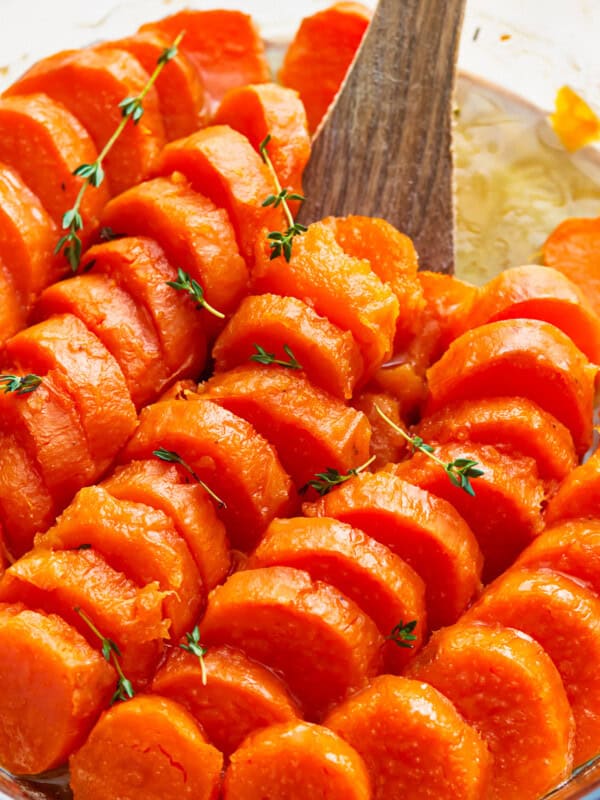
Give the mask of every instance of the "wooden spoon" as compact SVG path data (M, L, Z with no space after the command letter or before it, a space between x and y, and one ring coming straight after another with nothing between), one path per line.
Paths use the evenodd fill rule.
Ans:
M452 103L456 64L465 0L380 0L366 35L339 93L316 133L311 158L305 174L305 193L307 197L299 216L300 222L307 224L328 215L342 216L352 214L383 217L412 238L419 254L422 268L451 273L454 266L454 205L452 167Z

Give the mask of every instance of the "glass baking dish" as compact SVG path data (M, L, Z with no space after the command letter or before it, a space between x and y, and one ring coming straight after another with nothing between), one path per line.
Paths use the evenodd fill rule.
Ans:
M600 150L590 147L571 156L563 150L547 122L557 88L568 83L596 108L600 107L600 66L596 54L593 0L547 0L542 13L539 4L508 0L499 5L495 0L468 0L459 60L461 72L457 86L455 151L458 217L457 273L479 284L506 267L535 260L540 246L551 229L567 216L590 216L600 213ZM273 66L277 66L290 38L302 17L330 4L329 0L220 0L125 0L119 3L114 0L0 0L0 91L36 60L50 53L128 34L145 22L190 6L197 8L239 8L253 15L265 36ZM41 777L35 782L16 779L0 771L0 800L66 800L70 797L64 770ZM569 782L546 795L553 800L600 800L600 762L580 767ZM363 0L372 7L375 0Z

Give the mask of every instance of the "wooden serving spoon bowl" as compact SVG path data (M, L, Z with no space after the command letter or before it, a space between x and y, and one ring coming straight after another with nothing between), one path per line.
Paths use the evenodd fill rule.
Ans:
M306 224L331 214L338 216L357 214L384 218L412 238L419 254L422 268L451 273L454 268L454 203L452 146L453 96L459 40L466 0L380 0L362 44L338 94L316 133L311 157L304 178L307 199L299 213L299 221Z

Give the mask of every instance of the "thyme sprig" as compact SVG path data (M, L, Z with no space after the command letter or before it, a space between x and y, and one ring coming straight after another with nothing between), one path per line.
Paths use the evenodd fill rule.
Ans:
M219 508L227 508L226 503L216 495L214 491L203 481L200 478L190 465L186 463L184 459L176 452L161 447L153 451L153 455L160 460L170 463L175 463L183 467L190 475L215 501Z
M188 293L196 303L197 310L203 308L216 317L220 319L224 319L226 315L216 309L208 303L205 297L203 289L198 282L191 278L190 275L180 268L177 269L178 281L166 281L167 285L178 291L182 291Z
M253 345L257 352L249 357L249 360L265 365L277 365L294 370L302 370L302 366L295 357L290 347L286 344L283 345L283 349L289 360L285 360L277 359L274 353L270 353L258 344L254 343Z
M341 473L337 470L329 467L323 472L319 473L315 473L315 478L309 481L298 490L301 494L305 493L309 488L314 488L321 497L328 494L334 487L343 483L365 470L377 458L374 454L363 464L355 468L350 469L345 473Z
M484 471L478 468L478 462L472 459L459 457L450 462L444 462L434 454L435 449L432 445L428 444L418 435L411 436L391 420L376 404L375 409L379 416L408 442L414 450L422 452L443 468L452 484L463 490L472 497L476 495L470 480L483 476Z
M307 230L305 226L295 221L288 204L288 200L304 201L303 196L282 187L279 178L270 158L267 148L272 136L267 135L259 147L260 154L272 177L277 193L269 195L262 204L264 208L271 205L276 208L281 206L288 224L288 229L284 233L275 231L269 232L267 237L271 251L271 260L282 255L288 263L291 259L293 239Z
M130 119L134 125L138 124L144 113L143 102L167 63L174 58L178 51L178 47L185 33L181 32L170 46L164 49L157 60L155 69L138 96L126 98L119 103L122 119L94 162L81 164L74 170L73 174L84 179L72 208L65 212L62 221L62 229L66 232L59 240L55 248L55 255L62 251L73 272L79 269L82 251L82 244L80 233L84 226L83 219L80 210L85 193L90 186L95 188L101 185L105 179L104 160L120 136Z
M394 626L390 634L385 638L388 640L393 642L397 645L402 648L412 649L414 646L413 642L417 640L417 636L413 633L417 625L417 620L413 620L405 623L401 620L398 624Z
M123 672L119 659L121 655L120 649L114 641L104 636L92 621L81 608L75 606L74 610L81 618L95 635L101 642L102 646L101 652L106 661L112 664L116 671L118 676L117 688L111 700L111 705L117 702L125 701L134 697L135 693L131 681L127 678Z
M190 653L198 658L201 670L201 681L203 686L206 686L207 682L207 673L204 658L207 652L207 648L203 647L200 640L200 634L199 627L195 626L191 633L186 633L186 643L178 645L181 649Z
M29 374L22 376L18 376L10 374L0 375L0 391L6 394L13 393L20 395L28 394L36 390L42 384L42 378L34 374Z

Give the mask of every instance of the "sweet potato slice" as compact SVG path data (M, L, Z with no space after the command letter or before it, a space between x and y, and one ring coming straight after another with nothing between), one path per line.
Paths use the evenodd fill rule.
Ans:
M59 510L42 478L39 467L11 432L0 434L0 518L7 547L12 557L19 557L31 548L35 533L46 530L53 522Z
M384 652L384 671L398 673L421 645L427 633L425 605L425 585L414 570L386 547L360 531L336 520L324 517L281 519L273 521L245 566L249 569L274 566L292 567L308 572L312 579L328 583L352 600L374 621L383 637L387 639L398 624L417 623L412 632L415 638L402 647L393 641L386 641Z
M582 455L591 444L594 383L597 367L590 364L567 335L549 323L532 320L519 319L494 322L467 332L454 341L442 358L428 372L430 396L425 413L431 413L452 402L478 398L510 395L526 397L554 416L570 430L578 454Z
M12 311L12 332L22 326L23 316L27 313L36 294L43 288L59 278L67 262L57 264L53 252L59 237L57 227L35 194L30 190L16 171L7 165L0 163L0 263L2 267L2 288L0 294L3 309L0 318L6 320L8 311ZM0 324L1 340L8 338L6 322ZM0 101L0 127L2 114L2 101ZM7 147L8 143L1 143L0 147Z
M529 635L541 645L553 661L562 679L575 721L575 765L582 764L600 751L600 676L597 666L600 661L600 598L589 589L565 576L544 569L537 570L524 568L510 570L489 588L480 599L465 615L464 620L497 623L515 628Z
M62 105L44 94L29 94L28 96L4 97L0 100L0 160L18 172L22 180L37 197L52 220L60 227L64 213L73 206L82 184L82 178L73 175L73 171L83 163L93 163L99 153L83 125ZM106 186L102 185L85 193L79 209L84 223L82 241L86 241L96 230L99 215L109 196ZM43 255L42 264L36 264L32 252L27 256L38 269L43 269L48 255L52 253L60 234L53 232L46 216L41 214L38 233ZM38 280L33 282L36 291L49 282ZM95 103L97 98L94 94L92 98Z
M401 416L403 403L388 393L363 391L355 399L352 404L354 408L364 413L368 420L371 427L370 453L376 456L372 469L376 470L391 462L398 462L405 456L407 449L407 440L390 426L378 413L378 408L400 428L406 430Z
M554 527L548 528L530 544L515 563L515 567L544 568L569 576L588 585L596 594L600 595L600 522L596 519L577 519L562 522Z
M207 398L246 420L275 447L283 466L299 489L328 467L344 473L366 462L369 456L370 426L365 416L316 388L300 374L284 367L254 364L235 368L228 372L217 375L199 387L199 399Z
M367 687L340 705L325 720L325 724L354 747L364 760L371 779L373 800L426 800L451 796L457 800L478 800L486 795L490 757L485 743L459 714L450 701L431 686L401 677L385 675L377 678Z
M504 270L482 288L466 319L466 327L470 328L504 319L528 318L548 322L562 330L587 357L593 363L600 364L600 320L589 303L583 290L557 270L537 265L528 265Z
M65 380L58 370L51 370L44 377L40 385L32 392L23 395L0 393L0 430L15 434L39 467L41 475L53 499L63 509L80 487L96 479L100 474L97 464L93 461L75 403L68 390ZM15 486L13 491L18 491L19 487Z
M248 272L244 261L239 254L233 229L225 211L216 207L212 202L192 190L183 179L157 178L135 187L110 202L104 211L102 219L103 223L119 233L153 238L161 246L171 264L184 270L203 287L207 301L214 307L226 314L234 310L247 290ZM207 311L202 311L205 327L212 321L206 319Z
M560 677L550 658L537 643L513 630L497 626L459 624L435 633L426 647L408 667L407 676L430 684L449 699L468 723L475 728L487 744L492 757L492 763L489 800L503 800L510 797L525 800L536 800L570 775L573 764L573 718Z
M206 593L224 579L230 568L230 558L225 527L217 517L213 503L201 485L186 483L175 465L154 459L150 461L135 461L117 469L101 485L116 498L145 504L163 512L170 517L178 533L185 541L198 567Z
M4 768L15 774L36 774L62 765L73 751L80 746L102 709L107 706L114 691L116 676L112 667L70 626L57 616L28 610L19 604L10 606L0 605L0 677L2 689L0 693L0 760Z
M152 692L168 697L184 706L201 726L211 743L226 756L231 755L248 735L255 730L271 725L298 720L299 708L281 681L274 673L248 658L242 651L226 646L209 648L204 658L206 674L206 684L202 685L202 672L198 658L180 649L172 649L156 674L152 686Z
M559 482L576 467L577 461L572 438L567 428L554 417L529 399L522 397L493 397L473 400L466 400L446 406L430 416L426 416L418 426L417 431L424 441L443 444L469 442L491 445L510 455L522 455L535 459L540 477Z
M110 464L119 450L134 430L137 418L122 371L114 358L102 344L77 317L69 314L53 317L41 323L29 327L7 342L6 355L23 371L43 375L52 370L58 370L63 376L76 405L92 459L96 462L98 474L102 473Z
M334 98L354 57L369 24L372 12L364 5L354 2L339 2L304 19L286 53L284 63L278 76L281 83L298 91L306 109L311 132L315 131Z
M550 500L547 507L545 517L547 526L563 520L581 517L598 517L600 510L600 450L596 450L587 461L577 467L565 477L559 487L557 492Z
M350 800L369 800L372 796L369 776L363 761L356 751L332 731L323 726L297 721L272 726L255 732L248 737L233 755L225 775L222 794L224 800L260 800L266 796L274 800L291 800L298 797L323 797Z
M596 314L600 314L600 283L598 275L600 240L600 217L594 218L573 218L565 220L552 232L542 247L543 258L546 266L555 268L580 287Z
M232 89L224 96L213 121L218 125L227 125L245 135L258 153L261 144L269 135L268 154L282 186L302 194L302 174L310 155L311 148L304 105L295 91L273 83L242 86Z
M39 61L4 93L9 97L40 92L63 106L81 122L93 140L99 153L122 121L122 110L118 104L125 98L139 96L150 76L130 53L115 49L101 50L83 49L58 53ZM110 193L117 194L146 178L166 140L156 90L153 86L145 95L143 105L144 112L142 121L138 124L129 123L111 149L103 163ZM78 163L92 163L92 159Z
M28 302L24 301L9 270L5 265L0 256L0 346L2 346L6 340L19 330L24 327L28 309Z
M219 510L219 516L224 522L233 547L249 550L274 517L285 515L291 510L292 483L282 467L273 448L247 422L212 402L202 401L171 400L155 404L142 411L139 427L123 453L123 460L150 458L154 450L162 447L177 452L184 460L226 505Z
M169 61L168 68L161 73L154 84L156 91L167 140L171 141L188 135L207 123L208 119L207 99L204 86L196 70L188 58L179 47L179 52ZM96 46L96 49L116 49L130 53L141 65L148 74L152 74L162 53L171 46L174 39L158 32L146 31L114 41L107 42Z
M318 314L326 317L341 329L351 331L361 350L368 377L391 355L398 313L398 302L390 287L382 282L373 271L367 261L347 255L337 242L329 225L320 222L310 225L307 232L294 238L291 261L287 264L282 257L271 259L266 240L257 244L258 253L253 278L253 288L256 293L268 292L308 300Z
M240 11L218 9L205 11L181 11L161 20L143 25L141 31L157 31L173 40L182 30L186 33L179 48L195 66L213 103L213 109L229 89L254 83L261 83L269 80L270 72L262 39L251 18Z
M195 563L185 542L174 529L172 521L165 513L143 504L115 498L101 487L89 487L81 490L49 531L36 537L35 547L56 550L72 550L88 545L101 554L110 566L141 587L156 581L164 595L164 617L170 621L171 639L177 640L190 630L201 611L203 594L201 578Z
M285 220L282 209L263 205L267 197L275 193L275 185L267 167L245 136L225 125L207 127L184 139L171 143L164 148L157 163L155 174L169 177L172 173L182 173L189 182L192 189L208 198L217 206L226 210L233 225L240 251L250 267L253 263L256 240L261 229L265 227L271 230L284 230Z
M178 280L177 271L168 261L159 245L151 239L142 237L127 237L115 239L91 248L85 255L85 262L91 263L94 272L108 275L135 300L138 306L143 306L151 318L159 338L163 357L172 377L198 377L204 368L206 360L206 340L202 316L184 293L175 291L167 282Z
M469 311L476 302L480 291L477 287L452 275L423 270L418 273L418 280L422 288L426 304L425 315L426 324L430 327L429 331L431 352L429 358L429 364L438 359L456 337L468 329L466 321Z
M409 564L424 581L428 621L432 630L455 621L479 591L482 557L476 541L467 524L449 503L390 474L384 472L375 474L361 474L334 490L314 504L305 506L303 511L310 516L331 517L364 531L367 535L386 546Z
M486 584L511 565L520 553L543 528L541 505L545 497L544 486L538 476L535 462L528 458L513 458L488 445L466 444L446 444L435 448L435 455L447 464L458 458L467 458L477 462L477 468L483 471L483 475L471 481L475 497L452 484L443 468L422 453L417 453L408 461L386 468L403 480L412 483L452 504L466 522L476 538L484 558L483 579Z
M383 640L370 618L363 614L357 605L331 586L311 579L305 571L284 567L271 567L234 573L223 585L212 591L202 626L202 635L207 644L227 644L242 649L251 658L280 673L293 694L298 698L308 718L317 720L332 707L354 691L365 685L378 671L381 661L380 652Z
M120 664L126 676L136 685L150 678L157 664L162 648L162 639L167 636L168 624L162 617L162 603L164 595L155 582L140 589L124 576L111 568L99 553L92 550L52 551L39 548L12 564L0 581L0 602L21 602L28 606L57 614L79 631L95 649L101 650L102 644L75 610L79 608L90 618L102 634L117 645L121 653Z
M221 780L222 755L207 742L191 716L177 704L167 699L153 696L138 696L127 702L118 704L105 713L93 729L83 747L70 759L71 783L74 800L104 800L110 796L142 800L214 800L217 796Z
M250 357L257 354L257 345L281 359L289 360L283 347L290 348L306 375L312 383L339 398L349 399L363 371L363 360L359 349L350 332L341 330L327 319L319 315L306 303L300 299L270 294L245 297L215 343L212 352L217 372L227 371L248 361Z
M168 382L169 372L163 359L157 333L147 311L137 306L133 298L110 277L100 274L86 274L77 276L49 287L42 293L36 311L38 318L45 318L57 314L72 314L81 320L114 357L122 371L133 403L138 407L155 399Z
M383 219L360 216L349 216L344 218L328 217L322 222L332 228L337 241L345 252L352 257L368 260L372 269L379 278L391 287L398 300L400 311L397 323L395 341L396 350L405 345L420 331L422 324L421 319L425 305L422 288L417 276L418 264L418 256L410 238L399 231Z

